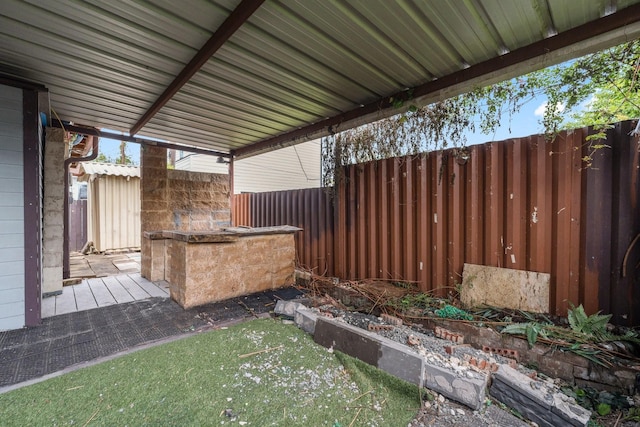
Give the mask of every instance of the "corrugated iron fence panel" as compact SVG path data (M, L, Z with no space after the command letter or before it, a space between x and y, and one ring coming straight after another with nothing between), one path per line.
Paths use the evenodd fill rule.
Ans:
M264 193L249 193L234 195L233 200L233 213L234 225L238 226L243 225L253 227L284 225L292 225L304 229L296 234L296 249L299 264L321 275L334 275L334 212L331 189L314 188L310 189L283 191Z
M333 201L328 190L316 189L236 196L236 214L244 215L235 222L255 226L290 224L304 229L296 239L300 263L319 273L350 279L377 278L416 282L422 290L445 296L460 282L464 262L551 273L550 313L565 315L569 304L584 304L589 314L600 310L613 314L617 324L640 324L640 236L640 208L639 157L637 143L629 134L632 128L630 122L623 122L610 131L606 143L612 149L602 149L595 154L592 167L585 169L582 157L589 153L588 129L579 129L561 134L551 143L539 135L469 147L467 159L454 150L348 166L342 169Z

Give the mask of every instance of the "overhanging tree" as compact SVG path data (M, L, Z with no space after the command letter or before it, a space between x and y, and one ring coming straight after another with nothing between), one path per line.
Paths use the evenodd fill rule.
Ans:
M364 126L331 135L323 140L323 174L326 185L332 185L337 166L427 152L452 147L463 148L466 144L466 133L479 131L487 135L491 134L506 120L509 124L512 118L526 103L538 98L546 97L547 103L542 119L545 134L550 141L560 130L593 125L597 132L589 138L590 150L583 160L589 166L593 151L607 147L600 142L611 123L640 117L640 85L638 72L640 65L640 40L635 40L616 47L486 87L480 87L461 95L419 108L410 104L407 112Z

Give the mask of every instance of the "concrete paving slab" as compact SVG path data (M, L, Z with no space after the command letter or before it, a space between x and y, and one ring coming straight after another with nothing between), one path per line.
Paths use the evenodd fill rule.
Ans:
M106 287L104 286L104 282L99 277L94 279L88 279L88 284L92 291L96 301L99 307L101 307L116 304L116 300Z
M117 303L122 303L131 302L135 300L131 295L121 284L114 276L110 276L102 279L102 280Z
M99 307L88 284L85 280L83 282L79 284L72 287L68 287L63 290L63 293L68 291L74 292L76 300L76 304L79 311L91 309Z
M127 270L138 271L140 270L140 266L138 263L130 261L120 261L116 262L114 261L113 263L116 268L122 272L123 271Z
M140 300L145 299L150 297L151 295L138 285L136 282L126 275L120 275L114 277L129 293L135 300Z
M276 314L290 317L294 318L296 310L305 308L305 306L301 304L296 302L290 301L279 300L276 304L274 311Z
M55 296L44 298L42 299L41 312L41 316L44 317L49 317L54 315L55 313Z
M426 363L425 368L425 377L424 386L473 409L477 410L481 408L485 401L486 393L489 378L486 374L474 373L474 377L466 377L464 374L449 368Z
M315 333L315 328L317 320L319 316L317 312L306 308L300 308L295 311L294 317L294 322L299 328L312 335Z
M65 292L63 288L63 293L55 296L55 309L57 313L62 314L73 312L77 311L77 309L74 292L72 290Z
M153 297L165 297L169 297L168 284L165 285L159 282L158 286L144 278L138 273L127 275L143 289Z

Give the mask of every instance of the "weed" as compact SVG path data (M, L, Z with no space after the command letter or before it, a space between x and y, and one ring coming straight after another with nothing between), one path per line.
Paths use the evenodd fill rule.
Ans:
M640 407L632 407L634 408L630 408L626 416L624 417L624 421L629 421L640 422Z

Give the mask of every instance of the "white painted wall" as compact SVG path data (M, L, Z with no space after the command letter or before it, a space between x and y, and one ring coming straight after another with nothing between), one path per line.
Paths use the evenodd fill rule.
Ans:
M246 192L263 192L321 187L321 143L319 139L294 146L288 147L245 159L236 161L234 165L234 190L235 194ZM176 169L215 173L228 173L228 166L216 163L218 157L192 154L176 161Z
M22 89L0 85L0 330L16 329L25 325L25 300L24 252L23 159L23 120Z

